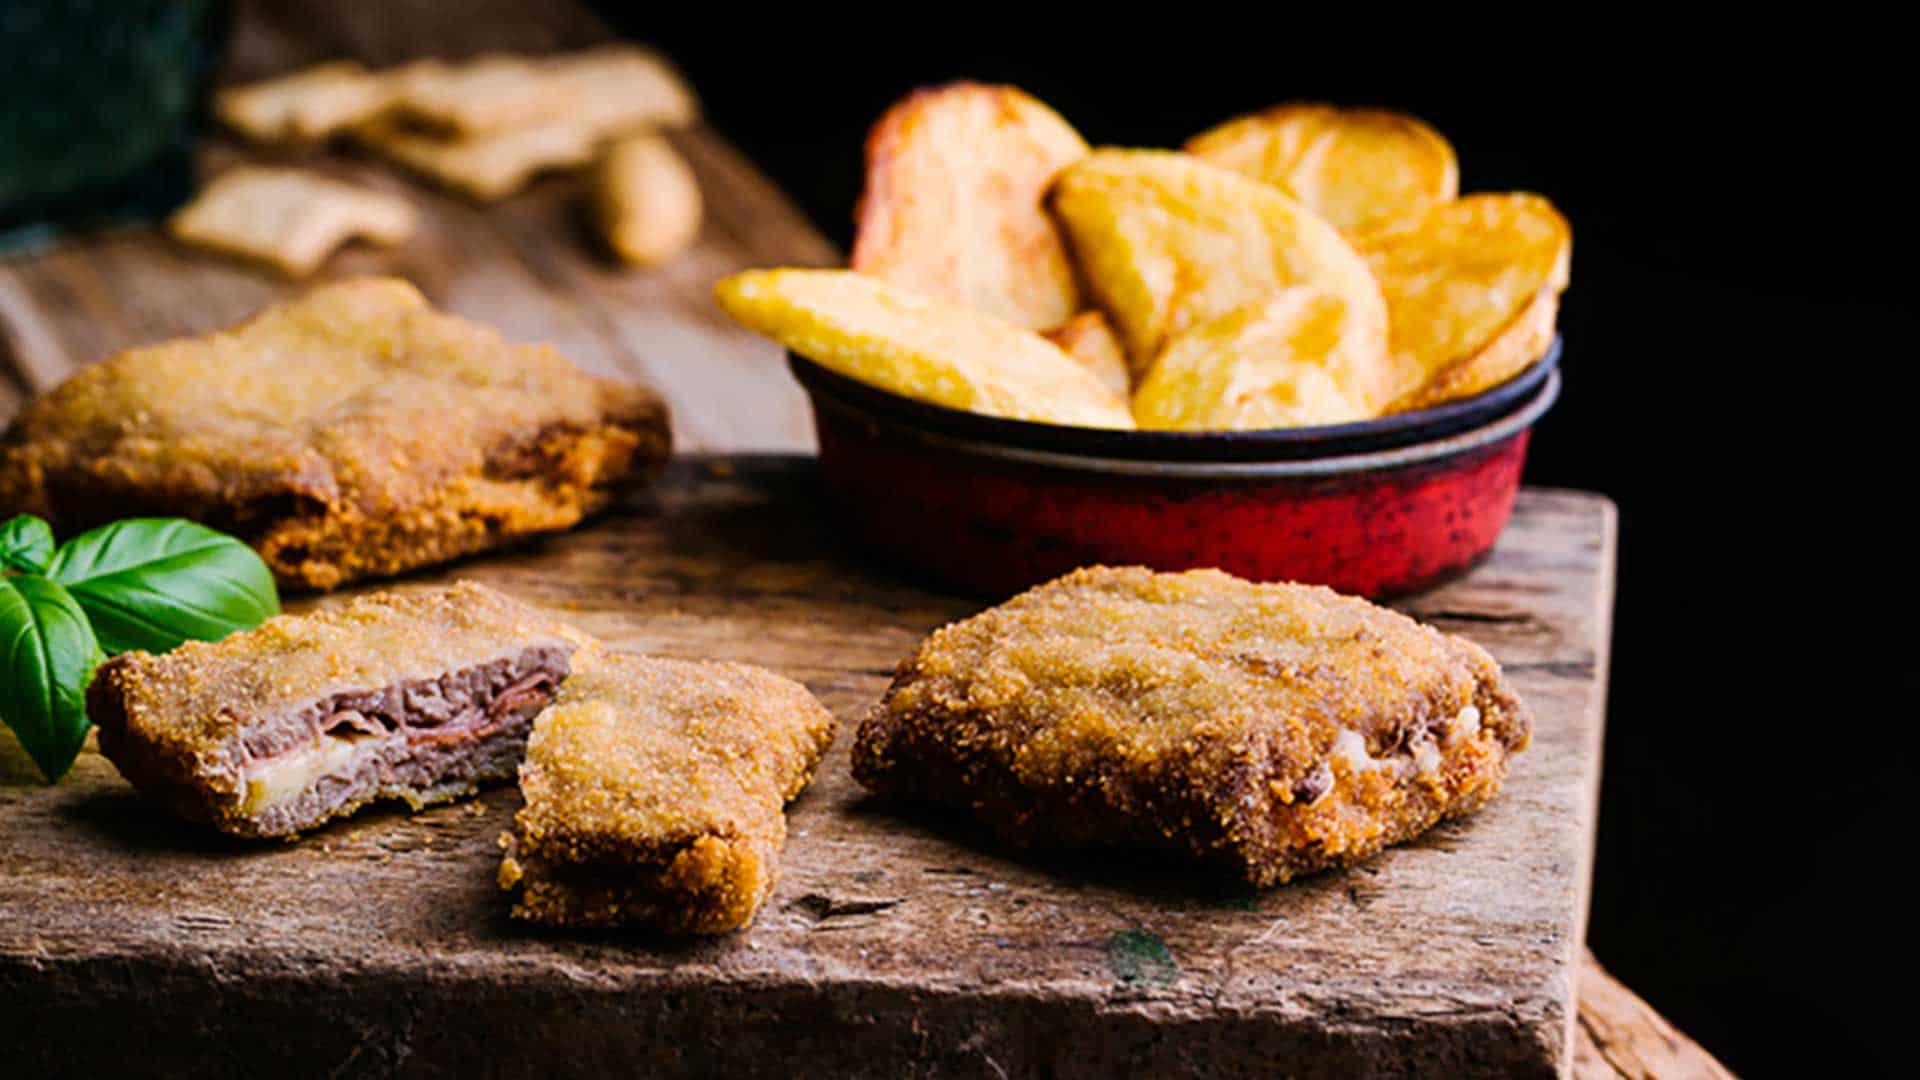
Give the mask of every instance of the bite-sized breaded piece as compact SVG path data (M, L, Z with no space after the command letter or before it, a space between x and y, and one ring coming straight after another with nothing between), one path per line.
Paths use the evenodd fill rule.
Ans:
M678 934L720 934L746 925L771 893L787 833L783 805L804 790L835 733L835 720L802 685L762 669L739 664L681 661L598 651L582 660L555 704L537 723L519 781L527 803L517 817L519 836L502 835L501 888L519 891L515 916L548 925L574 927L643 926Z
M318 268L339 246L355 238L385 246L402 242L412 233L416 219L410 202L396 195L354 186L317 173L296 169L245 166L225 172L167 220L168 231L183 243L265 263L290 277L303 277Z
M676 72L656 54L633 46L609 46L525 64L524 72L509 79L538 89L538 96L526 100L543 107L523 114L526 121L504 126L461 127L450 112L443 118L457 129L453 135L415 129L394 116L382 117L360 127L354 136L368 148L416 174L477 200L492 201L514 194L540 173L575 168L593 161L606 141L633 130L686 127L698 121L698 102ZM430 63L416 66L429 74L448 68ZM423 76L410 75L406 81L417 85Z
M546 57L494 54L452 64L426 59L395 72L398 110L414 123L443 132L477 135L543 123L565 117L621 118L621 126L683 127L698 121L698 102L680 75L659 54L639 46L623 43Z
M391 105L398 91L398 83L386 73L374 73L350 59L316 65L278 78L222 90L214 96L213 110L226 125L251 139L264 143L300 144L318 142L381 114Z
M511 196L541 173L580 167L592 161L605 134L595 126L567 116L523 126L451 138L420 132L387 117L356 128L354 138L371 150L415 174L477 201L490 202Z
M410 122L425 127L468 134L496 131L520 126L561 115L578 102L574 91L550 78L536 59L519 55L499 54L475 57L455 64L428 59L410 64L392 75L397 85L397 108Z
M437 311L408 283L389 279L363 279L326 285L224 332L130 350L82 371L26 408L0 440L0 511L48 516L65 533L134 514L183 515L247 539L286 587L329 588L360 578L390 575L494 547L520 536L568 528L605 504L625 481L664 461L670 448L666 405L644 387L583 374L550 347L510 343L492 330Z
M101 665L88 691L88 712L99 730L100 749L136 788L185 818L247 837L291 836L380 799L398 799L416 808L473 793L481 782L509 778L520 759L534 716L552 700L585 636L500 593L465 582L426 591L372 594L304 616L283 615L214 643L190 642L164 655L126 652Z
M861 725L853 756L855 779L875 792L943 803L971 812L1009 841L1024 848L1114 846L1188 855L1262 887L1328 866L1350 864L1483 804L1498 791L1509 755L1528 744L1531 718L1484 649L1389 610L1315 586L1250 583L1213 569L1171 574L1136 568L1083 568L934 634L901 665L886 697Z

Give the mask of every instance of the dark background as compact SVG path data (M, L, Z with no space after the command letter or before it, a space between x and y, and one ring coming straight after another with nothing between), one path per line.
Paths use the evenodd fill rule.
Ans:
M1015 82L1053 105L1096 144L1168 146L1231 115L1295 97L1400 107L1428 119L1455 143L1465 190L1529 189L1551 196L1575 226L1572 285L1562 308L1567 393L1537 431L1527 481L1605 492L1620 506L1621 558L1591 944L1605 965L1743 1076L1815 1067L1835 1076L1906 1072L1910 900L1904 869L1919 755L1910 736L1920 679L1909 656L1911 441L1899 418L1912 400L1913 178L1898 161L1905 123L1891 113L1907 58L1878 54L1871 35L1828 44L1816 28L1770 44L1660 32L1621 42L1572 26L1407 28L1399 43L1377 41L1385 11L1327 27L1194 11L1140 33L1089 34L1087 24L1126 24L1125 8L1060 30L1026 16L915 9L827 26L816 20L661 23L651 9L627 25L666 47L690 72L717 127L740 143L842 245L848 244L866 126L912 86L959 77Z

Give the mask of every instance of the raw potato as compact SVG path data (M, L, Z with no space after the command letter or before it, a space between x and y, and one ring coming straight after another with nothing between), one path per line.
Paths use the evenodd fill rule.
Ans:
M1130 376L1124 350L1110 323L1102 312L1089 309L1059 325L1042 331L1042 335L1094 374L1112 391L1124 398L1131 394Z
M720 281L715 294L724 311L742 324L839 373L895 393L955 408L1010 418L1081 427L1133 428L1125 402L1085 369L1040 335L946 300L925 297L853 271L787 269L742 272Z
M1361 234L1356 239L1382 288L1390 311L1392 360L1406 388L1388 411L1416 409L1479 393L1511 378L1544 352L1552 338L1558 296L1569 283L1571 228L1549 201L1534 194L1476 194Z
M868 137L866 186L859 205L851 268L915 292L960 303L1019 326L1038 330L1061 323L1082 307L1071 260L1042 201L1058 170L1084 156L1089 148L1072 127L1045 105L1016 88L962 82L918 91L889 109Z
M661 135L644 134L627 137L609 148L595 172L593 190L595 210L612 250L628 264L654 266L682 252L697 239L703 214L699 185L690 167Z
M320 64L282 77L220 91L214 96L214 111L227 126L254 141L271 144L300 144L317 142L375 117L391 105L398 89L396 81L350 60Z
M1136 422L1144 429L1243 430L1338 424L1377 416L1393 388L1383 338L1355 322L1345 301L1331 293L1303 286L1288 288L1174 337L1132 399Z
M1344 230L1351 231L1380 220L1419 214L1431 206L1453 200L1458 193L1458 168L1453 149L1439 133L1415 118L1386 110L1340 108L1318 104L1288 104L1230 121L1189 140L1187 151L1203 159L1273 185Z
M1388 316L1379 289L1361 258L1334 227L1273 187L1177 152L1102 149L1064 171L1055 185L1051 205L1068 234L1091 292L1119 330L1136 380L1145 376L1169 338L1293 285L1311 285L1343 298L1359 332L1384 340Z

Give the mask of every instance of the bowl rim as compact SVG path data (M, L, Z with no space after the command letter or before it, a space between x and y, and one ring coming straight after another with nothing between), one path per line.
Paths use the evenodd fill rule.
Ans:
M1329 457L1259 462L1235 461L1153 461L1078 454L1008 445L995 441L964 438L903 424L894 418L879 418L846 401L827 396L816 399L816 405L848 413L857 419L902 431L922 443L957 452L1037 467L1116 476L1187 480L1319 478L1401 469L1456 456L1502 442L1526 431L1550 409L1560 395L1562 380L1559 371L1550 371L1536 393L1519 408L1477 427L1420 443Z
M862 412L891 419L907 427L956 437L967 442L1057 453L1077 457L1155 462L1256 463L1329 459L1422 444L1478 428L1535 400L1541 387L1556 375L1563 344L1557 332L1544 351L1516 375L1475 395L1423 409L1337 425L1233 431L1151 431L1076 427L988 415L910 398L839 373L789 350L788 365L811 397L824 396L858 406Z

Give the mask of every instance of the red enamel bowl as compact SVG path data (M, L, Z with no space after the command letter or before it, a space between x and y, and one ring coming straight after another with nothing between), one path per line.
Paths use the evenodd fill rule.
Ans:
M886 559L981 596L1001 598L1085 564L1144 565L1168 571L1213 566L1253 580L1310 582L1377 599L1419 590L1465 570L1492 547L1513 508L1532 425L1558 397L1558 339L1541 358L1506 383L1461 402L1354 424L1247 432L1152 432L1081 429L985 416L913 400L858 382L790 353L790 365L812 400L825 487L859 541Z

